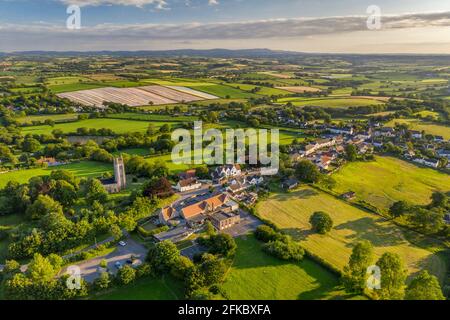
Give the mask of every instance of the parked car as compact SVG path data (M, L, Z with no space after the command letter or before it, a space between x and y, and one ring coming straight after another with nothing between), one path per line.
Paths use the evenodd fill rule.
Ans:
M119 244L120 246L124 247L128 244L124 241L120 241Z

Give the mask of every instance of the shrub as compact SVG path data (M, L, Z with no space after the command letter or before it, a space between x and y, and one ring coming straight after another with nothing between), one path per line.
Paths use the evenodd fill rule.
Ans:
M276 240L278 235L276 231L272 228L266 225L261 225L256 229L255 234L256 239L263 242L268 242Z
M302 260L305 253L302 247L297 243L291 240L286 241L276 240L268 243L263 246L263 249L268 253L280 259L285 260L298 261Z

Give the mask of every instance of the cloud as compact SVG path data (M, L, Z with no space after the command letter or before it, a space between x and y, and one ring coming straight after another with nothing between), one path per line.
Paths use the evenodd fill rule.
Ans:
M208 5L212 6L217 5L219 5L219 1L217 0L208 0Z
M167 8L167 2L164 0L57 0L63 3L69 5L90 6L113 5L131 6L142 7L146 5L154 5L158 9L163 9Z
M117 48L132 50L136 48L159 49L151 46L152 43L179 43L183 41L199 42L208 40L217 42L224 41L241 43L243 39L263 40L268 39L267 44L274 42L279 38L296 40L328 35L331 39L335 36L342 34L354 34L358 32L362 32L373 38L377 37L378 42L387 31L403 30L407 31L413 29L423 28L427 30L433 27L450 27L450 12L441 12L437 13L424 13L400 15L382 16L382 31L367 31L367 16L349 16L314 18L283 19L252 21L229 23L199 23L177 24L101 24L94 26L84 27L80 30L67 30L64 25L39 24L29 25L0 24L0 50L24 50L24 46L33 51L33 45L41 50L50 44L53 51L56 45L63 50L73 50L81 46L91 48L95 50ZM442 37L442 43L450 43L450 37ZM399 37L399 41L405 40ZM413 35L413 31L408 34Z

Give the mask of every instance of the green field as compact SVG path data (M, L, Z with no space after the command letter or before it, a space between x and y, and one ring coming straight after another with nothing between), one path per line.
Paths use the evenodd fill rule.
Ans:
M399 254L407 266L410 273L414 273L425 268L443 280L446 272L446 263L438 254L416 247L406 239L401 229L385 219L352 206L330 195L315 190L309 187L302 187L296 192L285 194L276 194L259 203L257 208L259 213L262 217L271 221L299 241L303 247L329 263L342 270L347 263L353 246L356 242L363 240L370 240L375 248L375 253L378 257L385 252L391 252ZM309 221L311 215L317 211L323 211L328 213L334 221L334 228L326 235L320 235L312 231Z
M381 102L373 99L355 98L301 98L296 97L292 98L283 98L276 101L279 103L286 103L291 102L295 106L303 107L304 106L310 106L325 107L334 108L332 107L341 108L351 107L364 106L384 104Z
M91 83L69 83L67 84L50 85L48 87L54 94L84 90L88 90L93 89L105 87L106 85Z
M24 117L17 118L18 123L32 123L33 121L37 121L42 122L48 119L52 120L56 122L61 121L67 121L76 120L78 116L78 114L51 114L47 115L32 115Z
M58 129L62 130L65 133L75 133L78 128L98 129L105 128L110 129L119 134L133 132L144 132L148 129L149 123L145 121L103 118L91 119L74 122L57 124L53 127L46 125L26 127L22 128L22 135L31 134L51 134L53 130ZM177 123L167 121L161 122L154 121L150 122L155 126L156 129L166 124L177 125Z
M288 95L293 94L285 90L280 89L254 85L245 84L237 83L229 83L226 85L245 91L249 92L255 88L258 87L261 89L255 94L270 96L275 95Z
M50 175L51 172L55 170L67 170L73 173L79 177L98 177L107 172L111 172L113 168L112 164L108 164L99 162L87 161L82 162L69 164L56 167L46 168L42 168L23 170L14 171L0 174L0 188L2 188L10 181L16 181L20 183L27 183L32 177L39 176L45 176Z
M184 298L183 289L182 285L174 280L164 277L163 278L157 279L148 278L139 280L134 284L122 287L119 289L115 289L111 292L93 298L97 300L179 300Z
M113 114L107 115L107 118L120 119L126 119L135 120L148 121L167 122L165 121L174 122L192 122L198 120L198 117L192 116L175 116L165 115L153 114L131 113L119 113L117 114Z
M257 241L253 236L246 236L248 237L236 239L238 247L233 266L223 287L228 296L232 300L293 300L332 299L342 299L346 298L339 287L339 281L338 277L311 260L306 258L299 263L291 263L283 261L268 255L261 249L262 243Z
M424 205L430 203L431 199L431 194L435 191L442 191L446 192L450 191L450 179L448 175L429 168L422 168L404 161L395 158L387 157L376 157L376 161L368 162L356 162L348 164L333 176L337 183L333 191L342 194L349 191L355 191L357 199L362 200L378 208L386 211L394 201L404 200L417 205Z
M442 136L446 139L450 139L450 126L441 125L433 123L423 121L415 119L393 119L385 125L389 127L394 127L396 123L401 124L407 124L411 130L425 131L426 133L434 135L438 135Z

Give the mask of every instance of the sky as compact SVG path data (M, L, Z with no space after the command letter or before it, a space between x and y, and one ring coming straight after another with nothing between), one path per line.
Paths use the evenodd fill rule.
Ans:
M249 0L0 0L0 52L40 50L56 51L139 50L199 49L223 48L234 49L266 48L276 50L330 53L423 53L450 54L450 0Z

